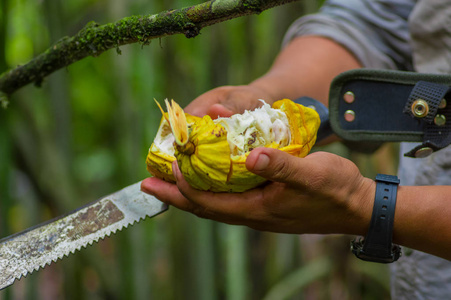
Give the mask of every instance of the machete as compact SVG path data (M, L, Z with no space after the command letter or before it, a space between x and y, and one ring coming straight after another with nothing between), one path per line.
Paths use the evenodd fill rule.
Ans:
M10 236L0 240L0 290L12 285L16 280L50 264L93 243L146 218L155 216L167 210L168 206L152 196L140 191L140 181L110 195L97 200L72 212Z

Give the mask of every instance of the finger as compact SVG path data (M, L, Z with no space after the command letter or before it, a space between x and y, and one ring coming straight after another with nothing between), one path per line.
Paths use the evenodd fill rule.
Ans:
M176 185L162 180L154 177L150 177L143 180L141 184L141 190L144 192L154 196L161 201L165 203L186 211L192 211L192 203L182 195Z
M207 114L213 119L215 119L219 117L229 117L233 115L235 113L230 109L221 104L214 104L208 109Z
M185 107L184 111L192 115L201 117L207 114L209 109L215 104L223 102L227 98L228 92L232 87L220 87L209 91L199 96L190 103ZM212 117L217 118L217 114L216 116L210 116Z
M220 96L215 93L211 91L209 91L199 96L188 104L184 109L185 112L195 116L201 117L207 114L208 109L213 105L216 103L218 103L221 98Z
M262 197L262 193L260 189L255 189L242 193L217 193L206 191L197 190L190 186L188 182L184 178L179 169L176 162L173 162L173 172L177 182L177 186L181 193L195 205L190 206L193 210L193 213L201 217L213 219L229 223L238 223L233 220L242 219L245 217L249 217L249 212L254 212L254 215L257 216L257 203L261 202Z
M262 147L252 150L246 161L246 166L248 170L269 180L291 184L306 184L305 178L313 175L314 167L311 162L303 158L296 157L285 152L275 149Z

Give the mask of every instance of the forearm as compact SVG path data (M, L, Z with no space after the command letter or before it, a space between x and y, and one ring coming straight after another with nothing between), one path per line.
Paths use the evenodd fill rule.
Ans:
M439 256L451 261L451 208L450 204L451 186L400 186L398 192L398 197L395 214L394 225L394 242L415 249Z
M326 38L315 36L302 36L294 39L281 51L270 70L262 77L249 84L264 90L271 95L273 100L277 100L283 98L288 98L295 99L302 96L308 96L318 100L327 105L330 84L333 78L344 71L362 67L356 58L342 46Z
M428 253L450 260L451 260L451 208L449 204L451 192L451 186L399 186L398 190L397 201L395 212L393 234L393 242L397 244ZM351 194L348 209L351 212L349 217L345 221L338 224L333 224L331 228L338 228L339 232L348 234L365 236L368 231L373 207L376 183L368 178L365 178L361 187Z

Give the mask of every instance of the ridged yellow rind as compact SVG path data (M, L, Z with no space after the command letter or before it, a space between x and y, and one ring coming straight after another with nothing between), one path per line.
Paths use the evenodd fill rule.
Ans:
M272 107L280 110L286 113L288 119L291 132L291 140L290 145L279 149L289 153L292 155L300 157L304 157L309 153L316 141L317 132L320 125L320 119L318 114L315 110L296 103L288 99L283 99L273 103Z
M221 124L215 124L209 116L204 116L203 118L194 123L190 130L189 137L189 142L193 144L195 148L195 152L191 154L186 154L177 147L175 153L181 172L192 187L202 190L219 191L224 191L226 187L227 178L230 168L230 148L227 139L227 131Z

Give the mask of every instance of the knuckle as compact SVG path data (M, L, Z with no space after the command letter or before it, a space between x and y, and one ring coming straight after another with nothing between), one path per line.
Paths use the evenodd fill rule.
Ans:
M289 165L286 160L282 159L278 159L280 160L275 161L272 168L273 177L278 178L283 178L287 176L292 174L286 174L292 172L292 170L290 170Z

